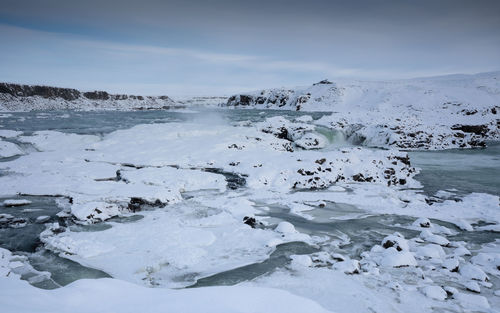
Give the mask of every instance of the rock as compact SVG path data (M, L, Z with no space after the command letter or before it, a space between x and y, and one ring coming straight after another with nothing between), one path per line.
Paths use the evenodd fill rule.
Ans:
M432 224L428 218L418 218L412 225L417 227L426 228L430 228Z
M458 294L458 290L456 288L448 286L445 286L443 289L445 290L449 298L450 297L454 295L454 294Z
M427 286L423 288L422 289L422 293L428 297L435 300L444 301L447 297L448 296L446 291L442 288L438 286Z
M333 84L332 82L326 79L324 79L317 83L314 83L313 86L318 85L324 85Z
M457 293L453 295L453 298L457 300L457 301L465 310L470 311L481 311L490 309L490 306L488 301L485 297L478 295L469 294L463 293Z
M94 91L92 92L87 92L83 93L83 96L89 99L94 100L107 100L111 97L110 96L107 92L103 91Z
M311 254L310 256L315 267L328 267L332 265L335 261L329 253L325 251L322 251Z
M361 269L360 268L360 262L357 260L344 260L346 261L341 261L334 264L333 267L335 269L343 272L346 274L359 274Z
M458 259L454 258L450 258L448 259L447 259L443 262L442 267L447 269L451 272L458 272L459 268L459 263Z
M454 250L454 255L459 256L467 256L471 255L471 252L466 248L462 246L460 246Z
M387 267L397 267L418 266L414 256L411 252L407 251L401 251L399 252L393 247L386 249L380 262L380 265Z
M418 258L422 259L426 258L433 259L443 259L446 255L443 249L440 245L434 244L426 244L428 245L421 246L416 249L416 254Z
M13 216L9 214L0 214L0 228L8 228L6 227L13 228L19 228L23 227L27 225L27 220L23 218L18 218Z
M473 133L477 135L486 135L486 134L489 130L488 126L486 125L464 125L456 124L458 125L454 125L450 128L453 130L459 130L465 133Z
M251 228L255 228L259 226L263 226L263 224L262 223L257 221L254 217L245 216L243 219L244 224L246 224L250 226Z
M488 276L486 274L482 269L477 266L471 264L467 264L460 267L459 272L465 279L469 279L481 281L486 281L488 280Z
M465 282L464 287L469 291L471 291L476 293L480 293L480 287L478 283L474 281L470 281L466 283Z
M382 242L382 247L386 249L393 247L398 251L409 251L409 248L407 240L398 233L395 233L395 234L385 237Z
M447 246L451 243L444 237L439 235L432 234L429 230L425 230L421 232L420 237L426 241L429 242L437 244L443 246Z
M4 83L0 83L0 93L5 93L15 97L26 97L39 96L45 98L61 98L68 101L75 100L80 97L80 92L75 89L53 87L36 85L34 86L14 84Z
M47 86L10 84L8 83L0 83L0 103L9 110L16 111L34 110L81 109L126 109L130 110L155 109L186 108L184 105L176 105L174 101L167 96L151 97L120 95L112 95L104 91L81 92L75 89L63 88Z
M300 147L306 150L317 149L321 149L325 147L328 143L328 141L324 136L312 133L308 133L303 136L299 139L295 141L295 144Z

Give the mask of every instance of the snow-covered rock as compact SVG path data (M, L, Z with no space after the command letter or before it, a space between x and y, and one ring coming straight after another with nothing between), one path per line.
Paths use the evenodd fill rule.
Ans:
M19 147L19 146L13 143L5 141L0 141L0 158L5 158L23 154L23 152Z
M9 199L3 201L3 205L7 207L11 207L27 205L33 203L29 200L23 199Z
M425 228L430 228L432 224L428 218L418 218L412 225L416 227Z
M385 237L382 241L382 246L386 249L393 247L398 251L409 251L409 248L407 240L400 234L396 233L396 234Z
M285 234L292 234L297 232L292 224L288 222L284 221L282 222L280 222L275 229L277 232Z
M488 280L488 277L484 271L479 267L475 265L469 264L465 264L459 268L459 272L465 279L469 279L481 281L485 281Z
M428 242L437 244L443 246L448 246L450 243L445 237L431 233L429 230L423 230L420 235L421 238Z
M342 131L349 140L370 146L391 147L406 149L439 149L480 147L485 145L485 140L500 140L497 121L500 109L498 105L500 84L498 79L500 72L473 75L449 76L434 78L377 82L342 80L327 83L321 82L308 87L299 87L291 89L271 89L231 96L228 100L226 106L242 108L279 109L313 111L333 111L332 115L320 119L319 124Z
M153 96L119 95L110 94L104 91L100 91L82 92L75 89L41 86L24 85L4 83L0 83L0 111L21 111L44 110L120 110L159 109L171 109L185 106L181 104L176 104L173 100L166 96Z
M423 288L422 287L422 292L428 297L433 299L442 301L446 299L447 298L447 294L445 290L442 288L438 286L427 286Z

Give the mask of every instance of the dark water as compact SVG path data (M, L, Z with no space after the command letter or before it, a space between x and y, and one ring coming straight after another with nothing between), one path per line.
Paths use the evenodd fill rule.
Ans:
M456 189L458 194L466 194L474 192L500 195L500 143L489 143L487 148L483 149L470 149L462 150L456 149L440 151L434 151L412 152L409 153L412 165L423 169L416 177L423 185L424 191L431 196L440 190L451 189Z
M46 271L51 273L50 278L35 282L33 285L46 289L51 289L66 285L78 279L87 278L97 278L110 277L109 275L101 271L85 267L77 263L61 257L43 248L43 246L39 238L41 232L46 229L45 223L52 223L57 222L63 224L66 222L56 215L61 209L56 205L54 197L27 196L21 197L12 197L8 199L24 199L32 201L31 204L15 207L8 207L0 206L0 214L8 214L25 220L25 226L18 228L13 228L0 225L0 247L4 248L16 253L27 257L31 266L36 270L41 272ZM35 272L26 272L21 277L28 280L38 274ZM48 217L42 222L37 222L37 217ZM0 203L7 199L0 198Z
M284 116L292 119L304 115L309 115L316 119L331 113L319 112L304 112L273 110L249 110L233 109L229 110L215 109L197 109L196 111L190 112L158 110L136 111L103 111L97 112L93 111L87 112L63 111L39 112L20 112L8 113L12 115L5 118L0 118L0 122L1 128L6 129L22 131L30 133L31 132L43 130L52 130L70 133L85 134L105 134L120 129L126 129L141 124L146 124L180 122L212 119L232 122L249 121L255 122L264 120L265 118L275 116Z

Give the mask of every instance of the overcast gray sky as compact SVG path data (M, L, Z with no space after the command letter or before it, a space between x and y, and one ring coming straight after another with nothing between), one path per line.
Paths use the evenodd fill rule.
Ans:
M260 1L130 1L89 0L85 1L55 0L0 0L0 81L63 86L87 90L98 89L124 93L182 95L223 94L269 87L307 85L322 79L344 77L370 79L406 78L456 73L475 73L500 69L500 1L471 0L429 1L316 1Z

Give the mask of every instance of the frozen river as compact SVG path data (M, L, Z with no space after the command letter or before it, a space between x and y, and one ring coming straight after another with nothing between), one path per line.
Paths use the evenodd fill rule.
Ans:
M172 210L183 210L207 199L222 199L228 203L233 198L251 198L256 220L262 220L262 230L271 230L284 221L293 224L297 232L311 238L306 240L295 237L285 241L264 257L249 257L248 261L236 262L227 268L215 266L207 275L196 275L196 270L171 280L182 287L191 286L232 285L240 283L275 284L273 278L290 271L290 258L294 255L313 255L325 250L357 261L386 237L396 232L407 238L417 238L422 230L412 226L417 216L418 206L405 212L405 203L413 203L413 197L424 199L436 207L454 202L465 203L476 194L500 195L500 143L491 143L484 149L409 152L411 165L421 170L414 178L422 185L395 192L393 198L403 201L395 205L396 209L373 209L369 199L380 195L386 198L386 190L357 191L358 185L342 184L339 189L315 190L300 190L275 199L267 193L252 194L252 182L222 192L208 191L204 188L183 193L182 201L174 205ZM22 277L36 286L49 289L60 287L81 278L117 277L104 266L97 266L92 257L72 256L61 257L55 248L48 248L39 236L46 228L45 223L58 222L68 228L78 239L78 233L98 234L120 229L150 220L161 219L159 213L168 211L170 206L158 208L152 207L101 222L85 225L57 215L62 210L55 195L32 195L28 193L14 197L32 202L21 207L2 207L0 212L26 221L22 227L0 227L0 247L25 256L35 271L26 270ZM25 137L46 130L83 135L96 135L103 139L117 130L127 130L137 125L150 124L191 123L203 130L222 124L240 127L258 124L271 117L282 116L291 121L303 115L310 115L314 121L329 113L309 113L288 111L236 110L199 110L201 111L73 112L69 111L8 113L0 116L0 129L21 131ZM468 231L453 221L441 218L430 216L434 229L447 229L439 233L452 242L464 243L474 255L500 240L500 233L480 227L494 225L496 221L475 219L471 224L475 230ZM357 146L342 139L342 134L316 125L314 132L328 139L328 145L313 153L318 153ZM500 287L498 276L490 274L488 283L494 285L481 293L487 296L492 305L499 302L492 293ZM36 146L14 137L3 139L16 144L29 153L36 153ZM442 284L458 285L455 279L425 272L429 277ZM15 161L23 155L0 159L2 163ZM10 169L0 169L0 177L11 175ZM193 214L211 214L212 207L203 211L195 210ZM428 262L421 266L427 271L436 263ZM401 283L409 281L411 274L405 273ZM352 201L359 194L368 201ZM226 180L232 174L225 169ZM308 208L295 209L291 204ZM463 261L468 261L471 256L464 256ZM14 199L11 195L0 200ZM303 203L295 199L304 198ZM239 253L237 248L231 253ZM45 276L38 273L49 272ZM128 145L136 144L132 140Z

